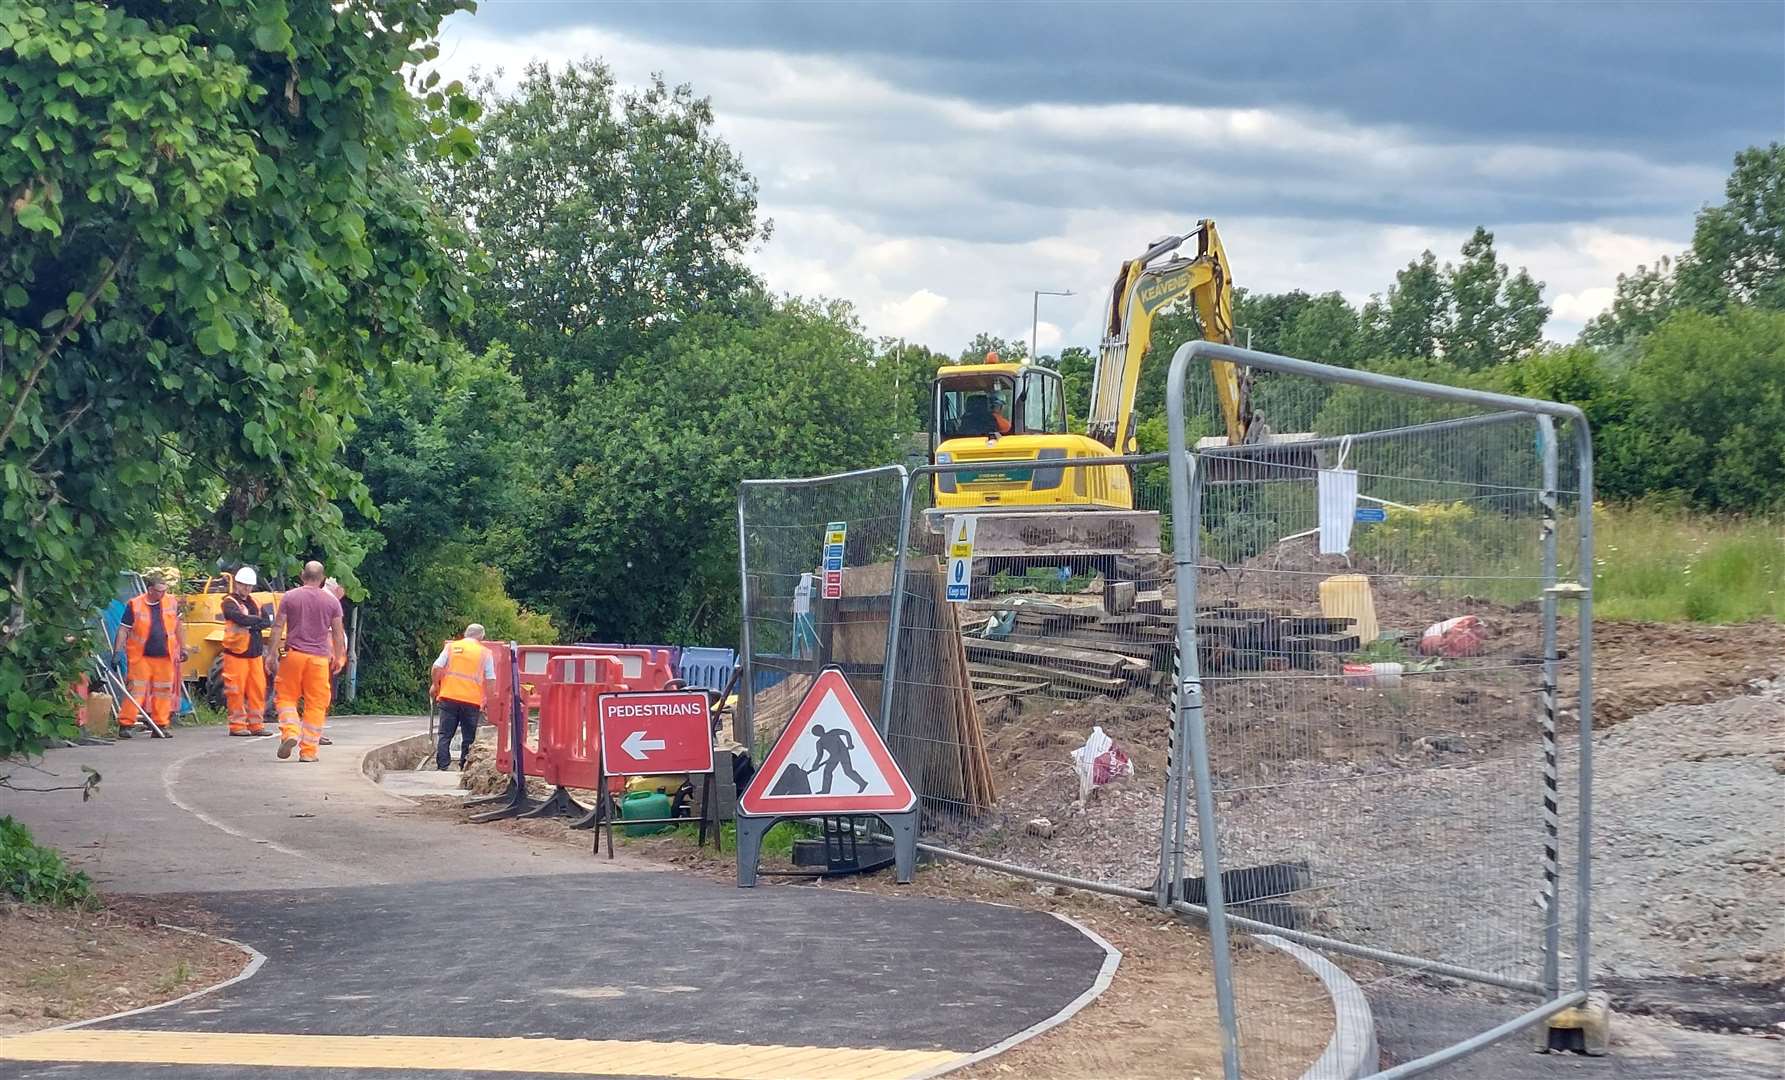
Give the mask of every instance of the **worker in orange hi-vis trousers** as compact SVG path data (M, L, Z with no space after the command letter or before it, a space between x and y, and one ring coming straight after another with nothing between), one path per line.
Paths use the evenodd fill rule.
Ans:
M235 572L230 593L223 598L220 611L224 622L222 648L222 671L228 715L228 734L240 737L273 735L264 725L267 690L266 650L262 632L271 627L273 621L259 606L252 593L259 580L253 567L243 566Z
M145 575L146 592L131 598L126 605L114 643L114 651L125 657L128 696L119 711L119 739L132 739L138 718L145 707L154 725L170 737L169 722L179 699L179 667L186 659L183 630L175 601L168 598L166 582L158 573Z
M279 602L270 648L269 669L276 674L275 691L281 739L277 756L287 760L297 748L300 762L315 762L330 701L333 676L346 665L346 640L340 599L322 587L326 575L322 563L312 560L304 565L300 587L287 591ZM279 656L282 643L287 648L284 657ZM299 699L304 703L300 722Z

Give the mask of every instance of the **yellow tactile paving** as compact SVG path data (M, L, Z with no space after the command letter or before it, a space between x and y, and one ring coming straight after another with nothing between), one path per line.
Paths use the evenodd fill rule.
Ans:
M179 1065L213 1065L328 1068L351 1067L429 1071L439 1069L542 1075L587 1076L615 1075L713 1080L889 1080L922 1074L963 1058L960 1052L707 1043L553 1039L253 1034L110 1030L73 1030L44 1032L0 1038L0 1060Z

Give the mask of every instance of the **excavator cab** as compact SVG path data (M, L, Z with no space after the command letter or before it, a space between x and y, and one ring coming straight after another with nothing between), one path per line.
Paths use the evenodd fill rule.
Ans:
M988 364L942 370L934 384L932 451L944 441L960 438L1001 438L1007 436L1062 434L1066 432L1063 390L1059 374L1046 368L1023 365Z

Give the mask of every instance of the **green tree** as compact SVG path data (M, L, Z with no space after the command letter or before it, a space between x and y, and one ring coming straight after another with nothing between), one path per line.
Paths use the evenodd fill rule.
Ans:
M1479 226L1461 248L1462 262L1445 268L1450 311L1439 339L1445 358L1463 370L1478 370L1508 361L1533 349L1541 342L1542 329L1551 310L1541 300L1541 286L1522 267L1515 276L1496 256L1492 233Z
M712 106L685 86L670 87L659 76L639 92L620 91L608 66L587 58L556 70L543 63L528 64L514 93L503 94L486 78L474 87L484 109L475 130L486 152L473 158L448 162L430 171L441 202L462 212L490 266L477 283L476 346L500 340L514 351L516 369L536 398L561 392L585 371L602 375L696 312L725 311L755 284L741 257L767 235L770 227L757 218L757 185L727 144L713 133Z
M503 592L501 573L485 564L484 543L505 541L504 530L537 482L536 410L526 399L501 345L475 356L456 344L445 350L438 365L399 363L381 382L349 448L349 464L363 476L378 518L354 520L370 552L359 569L364 589L359 691L375 708L420 702L428 666L444 638L456 635L469 621L482 622L494 640L512 637L539 643L554 640L549 620L527 613Z
M891 399L898 429L903 434L923 434L928 432L932 405L931 389L938 370L953 362L953 358L920 345L896 339L882 338L877 345L875 364L890 372Z
M1273 350L1285 355L1345 367L1355 366L1365 355L1360 313L1337 291L1307 298L1283 328Z
M982 331L958 354L957 362L967 364L985 363L988 353L996 352L1001 363L1020 363L1028 358L1028 347L1026 342L1008 340Z
M83 0L0 3L0 427L0 703L0 756L35 749L68 722L65 688L79 661L79 627L106 591L127 538L152 529L155 508L201 473L248 480L251 492L233 501L229 532L243 556L266 565L320 551L352 586L352 551L335 499L365 506L365 490L339 462L365 373L432 348L432 326L464 310L436 217L407 174L408 162L471 152L471 135L455 121L476 111L451 88L412 94L402 75L436 56L430 40L457 0L301 1L221 4L111 5Z
M872 351L846 305L764 299L737 314L696 315L647 353L628 359L604 385L586 373L573 385L565 421L550 442L555 467L520 521L505 569L518 594L543 600L568 630L586 640L733 640L737 629L736 485L745 478L813 475L896 460L892 411L860 405L889 399L888 370L871 364Z
M1580 336L1581 343L1600 348L1615 348L1637 340L1651 332L1679 307L1674 270L1674 260L1664 256L1653 267L1639 265L1634 273L1618 274L1612 306L1587 323Z
M1444 357L1464 370L1478 370L1496 363L1500 357L1501 319L1499 299L1508 277L1508 268L1497 260L1492 234L1478 225L1472 235L1461 247L1462 262L1454 266L1446 266L1447 289L1452 311L1440 339Z
M1630 486L1640 491L1675 491L1704 507L1752 511L1775 508L1785 499L1785 313L1738 308L1721 317L1688 311L1676 314L1643 341L1629 379L1635 407L1628 455L1642 464Z
M1070 346L1063 349L1051 365L1061 376L1065 407L1072 430L1082 430L1090 407L1090 396L1097 358L1091 350L1078 346Z
M1396 282L1389 290L1385 301L1374 301L1370 307L1370 352L1375 355L1410 357L1429 357L1437 354L1439 344L1450 332L1448 287L1434 254L1428 250L1396 274Z
M1763 147L1749 147L1736 155L1722 204L1707 207L1698 213L1690 255L1678 267L1678 297L1687 308L1716 312L1735 304L1750 304L1776 310L1785 309L1785 145L1775 142Z

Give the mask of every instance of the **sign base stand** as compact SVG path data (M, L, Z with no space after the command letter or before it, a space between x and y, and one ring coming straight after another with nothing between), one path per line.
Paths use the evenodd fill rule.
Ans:
M804 815L751 816L740 813L736 818L739 887L754 887L757 883L762 842L767 832L775 825L785 820L806 820ZM898 884L909 884L914 880L917 858L917 835L920 811L916 808L906 812L832 816L853 818L877 818L884 822L893 838L895 879Z
M538 818L562 816L566 817L581 818L588 814L589 808L583 806L572 797L568 789L560 785L555 787L551 795L538 805L517 815L520 818Z
M593 829L592 854L599 855L602 848L602 832L607 835L607 857L611 860L616 849L612 825L617 818L625 825L654 825L658 824L681 825L697 823L697 848L704 848L710 830L716 852L722 851L722 823L718 820L714 802L718 785L712 772L702 774L701 797L701 812L699 818L619 818L618 812L608 788L608 776L602 768L595 806L586 817L573 824L572 829Z

